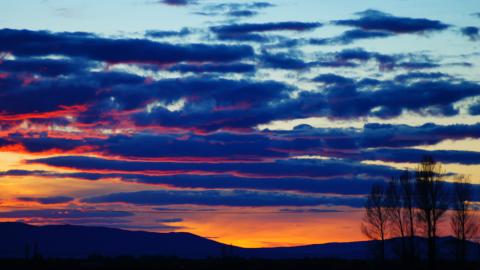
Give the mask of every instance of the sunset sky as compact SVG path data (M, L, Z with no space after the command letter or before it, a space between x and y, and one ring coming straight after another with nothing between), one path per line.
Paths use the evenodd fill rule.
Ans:
M468 174L474 183L480 184L480 2L470 0L273 0L269 2L240 0L119 0L113 1L3 0L0 12L0 221L20 221L36 225L53 224L89 225L160 232L185 231L225 243L248 247L286 246L365 239L360 230L364 199L373 183L386 181L406 168L413 169L424 155L431 155L445 167L450 182L457 174Z

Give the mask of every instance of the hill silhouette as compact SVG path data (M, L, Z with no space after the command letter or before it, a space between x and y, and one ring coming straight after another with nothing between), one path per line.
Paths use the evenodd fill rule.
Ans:
M0 258L25 258L27 249L31 256L35 252L46 258L86 258L93 255L112 257L127 256L169 256L198 259L212 257L236 257L274 259L330 258L336 259L363 260L371 258L373 241L364 241L344 243L331 243L292 247L266 248L244 248L227 245L189 233L178 232L170 233L158 233L139 231L130 231L112 228L65 225L32 226L24 223L7 222L0 224ZM455 239L446 237L439 239L443 259L453 259L454 254L450 249ZM397 240L393 239L387 242L387 257L391 259L396 258L395 248ZM476 244L470 243L470 257L475 258L479 251ZM418 248L424 248L425 242L423 238L418 238Z

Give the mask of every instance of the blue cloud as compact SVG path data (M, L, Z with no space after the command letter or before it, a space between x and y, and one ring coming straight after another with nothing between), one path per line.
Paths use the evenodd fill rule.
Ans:
M253 49L245 45L219 45L191 44L181 45L156 42L148 40L136 39L114 39L102 38L88 33L68 32L54 33L46 31L15 30L11 29L2 29L0 32L0 40L2 40L0 47L0 51L8 51L17 56L29 56L60 55L75 57L84 57L92 60L109 62L113 63L124 62L154 63L163 64L167 64L186 61L203 62L226 62L238 60L253 56Z
M433 20L422 18L418 18L398 17L376 10L369 9L362 12L355 13L360 17L357 19L335 20L333 23L337 25L350 26L369 31L384 31L396 34L409 33L420 33L436 31L441 31L447 29L449 25L437 20Z
M290 54L285 53L281 53L271 54L265 51L261 54L260 61L264 67L276 69L296 70L300 70L307 69L310 65L300 58L295 57Z
M65 203L70 202L74 200L74 198L66 196L55 196L51 197L17 197L17 200L28 202L37 202L41 204L54 204Z
M386 166L366 165L340 161L299 159L287 160L280 160L272 162L246 163L181 163L163 162L133 161L113 160L82 156L58 156L48 158L29 160L28 163L42 164L84 170L113 171L135 172L148 171L158 171L182 173L194 172L217 173L215 174L233 173L246 176L265 176L292 177L296 176L301 177L311 177L340 176L364 174L375 176L391 175L392 169Z
M233 63L229 64L206 64L202 65L184 64L179 64L172 67L168 69L169 71L185 73L191 72L194 73L251 73L256 71L256 66L251 64L237 63Z
M232 3L210 4L204 6L201 11L196 12L194 13L198 15L209 16L219 16L221 15L233 18L246 18L255 16L259 14L259 10L275 6L268 2L247 2L245 3Z
M83 59L52 59L30 58L19 58L14 60L3 60L0 64L0 71L7 72L14 72L18 74L32 74L44 76L50 76L69 75L89 71L87 70L96 66L93 62L89 62Z
M475 41L480 40L480 28L472 26L467 26L469 27L465 27L461 28L461 32L463 35L468 37L471 41Z
M0 214L0 218L49 218L53 219L80 218L106 218L129 217L135 215L131 212L119 211L108 211L86 210L64 209L41 209L39 210L17 210L2 212Z
M228 25L213 26L209 29L216 34L219 39L226 39L244 41L253 41L260 42L264 41L268 38L256 33L263 33L275 31L292 31L301 32L313 30L322 26L322 24L317 22L303 22L289 21L287 22L263 23L228 24Z
M357 197L324 196L316 195L301 195L293 193L265 192L245 190L233 190L229 191L209 190L198 191L178 190L158 190L154 191L147 191L116 193L83 199L83 202L90 203L112 203L116 202L143 205L177 205L190 204L214 206L235 206L250 207L283 206L303 206L326 205L344 205L348 206L359 207L363 205L364 199Z
M160 3L172 6L185 6L190 5L197 4L198 1L196 0L159 0L158 3Z
M154 38L158 38L177 37L183 37L191 34L192 32L192 30L188 28L183 28L179 31L169 31L153 30L149 30L145 32L145 36L147 37Z

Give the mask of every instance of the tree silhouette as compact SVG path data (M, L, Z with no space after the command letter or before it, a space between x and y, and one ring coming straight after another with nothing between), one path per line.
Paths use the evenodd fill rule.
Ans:
M448 208L448 193L444 186L443 177L444 179L445 172L441 165L434 161L433 157L429 156L425 156L422 161L418 166L415 173L416 181L416 202L418 210L417 216L420 224L427 238L428 258L431 267L433 268L436 260L436 251L437 253L436 242L438 224Z
M381 261L383 262L385 258L385 247L386 229L388 218L387 219L388 214L385 205L385 191L383 185L379 184L373 184L370 193L365 204L365 212L363 220L361 227L362 232L369 238L376 241L377 245L379 242L377 253Z
M388 222L388 233L389 237L394 238L399 238L401 246L399 253L402 258L406 255L405 222L405 218L403 204L402 199L400 193L401 191L399 182L397 178L392 177L387 186L385 196L385 200L386 210Z
M400 175L399 179L401 191L401 200L403 205L405 218L406 236L407 234L409 238L407 252L408 259L411 261L414 259L416 251L415 246L415 235L416 237L415 222L416 211L415 204L415 188L411 174L407 169Z
M473 188L469 178L462 175L455 179L454 187L452 193L452 214L450 218L450 225L452 233L457 238L457 258L463 263L465 260L467 249L467 242L476 236L478 228L478 224L470 203L473 198Z

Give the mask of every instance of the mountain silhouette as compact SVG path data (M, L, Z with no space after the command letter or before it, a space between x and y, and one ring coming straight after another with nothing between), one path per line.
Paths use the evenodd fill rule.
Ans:
M217 242L188 233L155 233L139 231L129 231L111 228L65 225L34 226L21 223L0 223L0 257L24 257L27 245L33 253L35 247L42 256L47 257L81 258L93 255L114 256L131 255L129 256L151 255L174 256L192 258L201 258L211 256L218 256L224 245Z
M32 226L24 223L10 222L0 223L0 258L24 258L27 252L32 256L37 253L46 258L85 258L92 255L98 255L114 257L126 255L131 256L151 255L156 256L172 256L184 258L200 258L230 256L250 258L284 259L305 258L365 259L371 258L373 241L365 241L342 243L332 243L290 247L266 248L243 248L227 245L189 233L178 232L168 233L158 233L139 231L131 231L111 228L67 225ZM440 253L443 259L454 258L453 245L455 240L451 237L439 238ZM396 258L395 247L398 239L387 240L386 253L388 258ZM479 254L478 244L470 243L469 248L470 252L469 257L474 257ZM424 238L416 238L418 249L424 249L426 245Z

